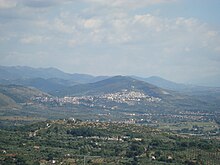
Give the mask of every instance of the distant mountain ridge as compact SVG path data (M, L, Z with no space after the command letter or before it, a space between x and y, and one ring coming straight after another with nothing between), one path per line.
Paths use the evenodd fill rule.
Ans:
M138 80L144 81L148 83L152 84L161 88L170 90L180 92L185 94L196 95L201 93L206 92L207 94L211 92L211 93L216 92L220 93L220 87L212 87L202 86L186 84L178 83L167 80L157 76L153 76L146 78L144 78L136 76L130 76Z
M47 79L56 78L66 80L71 80L76 82L77 83L86 83L93 82L107 78L104 76L97 76L97 77L86 74L80 74L76 73L74 74L66 73L55 68L35 68L24 66L0 66L0 79L3 80L8 80L27 79L40 78Z
M74 73L75 74L66 73L58 69L54 68L35 68L24 66L0 66L0 84L6 84L4 85L14 84L26 86L34 87L45 92L54 93L54 92L58 93L66 88L77 85L82 84L89 84L97 82L111 78L108 76L94 76L86 74L82 74ZM216 92L220 93L220 88L208 87L189 85L177 83L155 76L144 78L136 76L128 76L138 80L140 80L161 88L175 91L191 95L198 94L206 92L206 93L210 93Z
M189 89L189 85L182 84L173 82L162 78L157 76L153 76L146 78L144 78L136 76L132 76L133 78L147 82L151 84L153 84L159 87L166 89L177 91L183 91L187 89L188 87Z
M169 113L174 114L179 112L192 111L217 111L219 108L219 101L220 95L217 90L211 88L206 91L197 92L199 96L195 96L195 92L193 91L193 95L190 95L159 87L167 85L166 88L173 89L177 84L160 78L154 77L147 79L137 80L141 78L135 78L127 76L102 77L93 77L89 83L77 83L72 79L65 79L56 77L48 78L49 76L54 75L48 73L47 77L33 77L36 76L45 75L48 69L46 69L45 73L40 73L28 78L28 73L24 73L27 77L24 76L19 78L20 70L16 77L17 79L1 79L0 82L6 85L0 85L0 109L6 114L12 113L16 115L20 113L13 110L20 110L24 114L34 116L34 115L41 116L41 113L48 118L48 114L58 118L62 116L66 116L76 114L81 114L80 118L86 114L92 113L97 117L96 115L105 113L107 115L114 113L113 118L118 117L118 113L125 117L127 116L127 113L134 113L145 114L146 112L151 113ZM31 74L39 73L38 69ZM78 80L83 81L78 74ZM151 81L151 84L145 81ZM153 85L153 83L158 85L159 86ZM94 82L94 78L97 80Z
M6 85L13 84L25 86L29 87L33 87L48 93L65 88L65 87L72 86L77 84L79 84L71 80L67 80L56 78L45 79L41 78L32 78L30 79L24 79L6 80L2 80L1 83Z

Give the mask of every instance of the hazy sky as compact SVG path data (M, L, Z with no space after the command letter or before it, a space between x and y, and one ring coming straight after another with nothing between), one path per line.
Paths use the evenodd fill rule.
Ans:
M146 77L154 75L179 82L207 84L220 86L220 0L0 0L0 65L22 65L34 67L56 67L66 72L75 73L86 73L96 75L136 75Z

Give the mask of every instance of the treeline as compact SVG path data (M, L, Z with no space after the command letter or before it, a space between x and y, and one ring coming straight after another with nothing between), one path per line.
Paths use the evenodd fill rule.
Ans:
M76 128L69 130L67 130L67 134L70 134L74 136L78 136L89 137L96 136L103 137L107 137L108 135L107 133L101 130L93 128L87 127L82 127L80 128Z

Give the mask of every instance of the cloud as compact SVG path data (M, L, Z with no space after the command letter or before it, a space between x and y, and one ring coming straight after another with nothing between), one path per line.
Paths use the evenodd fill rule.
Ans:
M0 10L1 8L4 9L13 8L17 6L18 5L22 5L35 8L43 8L53 6L58 4L60 2L57 0L45 0L47 1L43 0L0 0Z
M94 19L88 19L83 21L83 23L84 27L90 29L95 28L99 28L100 27L102 23L101 20L96 19L92 18Z
M217 46L214 50L219 53L220 53L220 46Z
M36 14L30 14L28 19L24 17L22 22L17 22L18 27L26 28L29 30L32 28L42 33L46 33L51 37L57 38L57 40L62 39L63 44L70 43L75 43L69 45L94 43L92 44L99 44L103 43L110 44L126 44L128 43L140 47L144 44L148 44L152 45L157 44L159 45L164 44L178 44L172 52L180 51L176 47L182 45L182 49L193 47L189 43L197 46L210 48L214 46L217 51L215 42L220 39L217 30L211 28L206 24L194 18L183 18L185 17L168 18L158 15L154 15L151 13L131 13L128 11L114 10L114 12L110 12L110 10L101 9L101 14L99 10L86 10L91 7L90 3L109 6L115 6L126 7L134 4L142 6L146 6L154 4L177 2L174 0L157 0L153 1L149 0L143 0L138 2L130 0L111 0L107 1L97 0L83 0L87 5L84 10L82 10L76 13L74 10L65 11L64 8L53 15L49 14L53 9L51 9L46 12L40 13L36 17ZM58 0L23 0L18 1L30 7L47 7L58 4L69 2L69 0L60 1ZM23 37L23 33L20 41L23 43L39 43L43 41L43 38L34 36L32 37ZM24 16L31 12L31 9L25 9L20 10L19 14ZM69 4L74 6L75 1ZM168 46L160 49L162 50L166 48L168 49ZM14 21L14 26L16 26L16 22ZM7 28L7 23L4 27ZM16 2L12 0L10 2Z
M211 38L214 37L216 37L218 34L218 32L211 30L207 32L207 36Z
M125 13L121 15L121 11L113 13L109 13L109 11L105 11L102 15L90 14L83 15L83 13L76 14L70 11L63 13L62 11L56 19L36 21L35 25L46 30L50 31L50 33L58 34L63 33L61 37L64 43L72 46L77 44L81 44L85 45L91 43L99 45L103 43L116 45L117 44L131 44L137 47L141 47L144 45L158 45L161 50L168 49L175 54L179 51L191 50L193 47L197 48L206 47L212 49L216 48L219 41L219 33L214 29L205 23L193 18L175 17L177 18L168 18L160 16L156 16L150 13L129 15Z
M50 38L49 37L41 36L26 36L20 39L21 43L28 44L40 44L49 40Z
M167 3L174 2L177 0L152 0L154 1L150 0L135 0L137 1L131 0L110 0L106 1L100 0L83 0L90 3L95 3L102 6L113 7L128 9L142 8L148 6L156 4Z
M61 0L63 1L59 0L0 0L0 9L6 9L13 8L17 6L22 5L33 8L45 8L53 6L60 4L64 4L68 2L71 2L71 0Z
M138 0L136 1L130 0L47 0L0 0L0 9L5 9L0 11L0 42L1 54L9 55L7 59L0 62L2 63L10 63L10 59L17 58L20 64L24 64L33 63L40 66L41 64L37 57L39 55L48 57L44 59L45 67L48 59L53 59L54 65L58 64L69 71L74 67L74 71L102 74L134 74L138 73L141 75L160 75L166 77L174 77L174 80L183 80L196 75L209 74L210 72L217 73L220 65L219 49L220 37L219 29L210 25L204 21L194 17L183 16L179 17L178 13L170 16L154 12L162 5L155 6L153 5L168 3L174 3L179 0ZM21 52L11 54L8 52ZM40 50L45 53L37 53ZM48 66L52 61L48 60Z
M53 23L53 27L55 28L59 31L63 33L72 33L74 30L74 26L68 25L70 24L66 24L61 20L63 19L56 18Z
M161 19L151 15L152 14L146 14L144 15L135 15L133 19L133 23L136 24L141 24L145 26L145 28L149 28L153 29L152 28L157 31L158 31L158 32L166 29L167 27L165 25L164 20Z
M75 47L77 45L77 41L73 39L72 39L68 41L68 45L71 47Z
M52 65L53 64L49 65L48 62L49 61L51 61L51 56L47 53L49 52L38 51L30 53L25 52L11 51L12 52L8 52L2 59L3 63L8 64L10 61L10 65L18 66L16 65L29 66L31 64L32 67L39 67L40 62L42 67L47 67Z
M0 0L0 9L7 9L11 8L16 7L16 3L17 5L16 1L12 0Z
M43 8L52 6L57 4L59 2L56 0L23 0L23 4L29 7L38 8Z

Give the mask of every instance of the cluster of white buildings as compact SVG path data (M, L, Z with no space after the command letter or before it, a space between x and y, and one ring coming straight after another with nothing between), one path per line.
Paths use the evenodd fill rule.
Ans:
M123 90L119 92L105 94L101 95L91 96L66 96L61 98L55 97L38 97L32 98L33 101L37 101L43 103L58 103L59 105L68 104L73 104L77 105L81 104L94 107L97 101L98 102L99 100L110 101L118 103L125 103L129 105L133 105L142 101L147 102L160 102L161 100L161 99L156 97L150 96L138 91L133 91Z
M105 94L101 96L100 97L100 98L109 100L110 101L114 101L118 103L125 103L129 104L142 101L153 102L158 102L162 100L159 98L146 95L144 93L137 91L132 91L122 90L124 91L113 93Z

